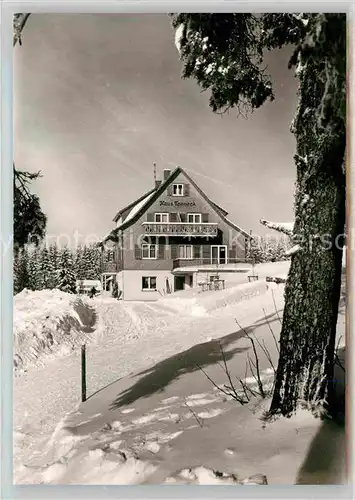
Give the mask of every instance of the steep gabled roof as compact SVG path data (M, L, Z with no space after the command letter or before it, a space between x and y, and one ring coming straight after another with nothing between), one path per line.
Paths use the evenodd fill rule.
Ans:
M199 187L190 177L186 172L181 169L181 170L186 177L196 190L210 205L219 216L231 227L239 232L245 236L245 237L250 238L250 234L235 224L225 217L227 213L217 205L208 198L205 194Z
M215 206L220 212L222 212L224 216L227 216L228 214L228 212L221 207L211 200L209 200L211 204Z
M120 210L119 210L113 219L114 222L117 222L122 214L126 211L132 209L139 203L145 199L143 198L145 198L151 194L157 189L155 188L154 188L147 192L139 198L125 207Z
M104 241L113 237L121 230L124 230L136 222L159 197L181 172L183 174L195 189L217 214L220 217L231 227L242 234L249 239L250 234L230 221L226 218L227 212L209 199L206 195L199 187L181 167L177 167L165 181L161 183L161 185L153 189L118 213L114 220L117 221L119 217L117 215L130 208L132 208L141 202L141 205L134 215L133 217L129 217L129 220L123 221L121 225L111 231L111 233L106 237ZM145 202L142 201L147 198Z

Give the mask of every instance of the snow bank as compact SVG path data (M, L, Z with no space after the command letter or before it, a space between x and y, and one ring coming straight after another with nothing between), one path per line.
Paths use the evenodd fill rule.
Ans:
M258 280L251 282L247 281L248 276L235 273L235 284L230 280L225 289L216 291L202 291L198 288L181 291L164 297L160 299L156 302L157 307L161 306L173 310L182 315L197 316L204 316L211 312L227 306L235 305L243 301L252 299L266 293L268 289L273 287L270 283L266 283L265 277L270 276L277 277L286 279L290 268L290 260L272 263L264 263L255 265L254 269L254 273L258 276ZM240 282L241 278L246 282Z
M88 300L57 290L30 291L25 289L14 297L13 331L14 345L14 364L15 372L35 365L43 364L45 358L57 357L66 354L85 340L92 338L96 321L96 315Z
M120 485L131 485L144 483L145 479L155 471L157 467L146 461L140 460L132 456L125 458L125 454L111 454L100 448L96 448L84 453L79 453L73 458L76 467L68 469L65 461L56 462L47 469L43 475L43 479L46 484L66 484Z
M70 429L70 418L65 417L60 422L44 450L46 457L51 459L47 464L37 467L38 474L37 479L41 482L48 484L99 484L103 485L118 484L132 485L141 483L157 469L148 461L139 460L130 449L117 450L115 444L112 444L112 448L108 445L89 447L85 446L85 440L87 436L73 434Z
M239 480L236 474L230 474L223 472L221 472L201 466L193 469L184 469L179 472L176 477L168 477L164 482L167 484L190 484L205 485L228 484L251 485L263 485L268 484L266 476L262 474L257 474L243 480Z
M157 304L168 307L183 315L198 316L203 316L220 308L236 304L244 300L248 300L255 297L263 294L267 292L267 284L263 279L249 283L239 284L223 290L202 292L198 291L192 296L190 295L185 298L181 295L177 297L172 296L160 299Z

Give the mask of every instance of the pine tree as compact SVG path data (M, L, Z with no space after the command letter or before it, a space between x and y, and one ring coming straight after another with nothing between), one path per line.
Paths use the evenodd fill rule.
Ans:
M58 283L57 287L64 292L71 293L76 293L76 280L73 259L71 251L66 246L60 253L59 263L58 278Z
M18 170L13 162L13 213L14 217L13 230L13 244L15 252L27 244L33 243L38 244L44 238L46 230L47 217L42 210L38 196L30 192L29 187L30 183L41 176L41 172L33 173ZM13 48L18 43L22 46L22 32L28 20L30 13L15 13L13 16Z
M86 245L83 247L82 258L82 262L81 266L83 275L83 279L90 279L91 273L91 262L90 249Z
M41 266L40 251L38 247L31 247L28 251L28 288L35 291L41 289Z
M85 254L86 260L86 271L87 279L92 279L90 280L96 279L95 258L95 253L93 247L94 246L90 246L86 247L86 256Z
M28 258L28 252L26 247L25 247L14 253L14 294L21 292L24 288L28 288L29 286Z
M250 239L248 247L247 257L253 261L255 265L256 264L263 262L260 241L260 237L254 236L253 235Z
M295 49L288 67L296 67L296 75L299 81L298 108L291 128L296 140L295 162L297 171L294 234L303 241L298 251L293 254L285 292L285 304L280 341L280 354L270 412L290 416L302 400L312 407L324 409L331 408L334 397L334 354L342 269L342 242L337 241L338 236L344 233L345 217L345 202L346 82L346 14L267 14L257 17L251 14L198 14L186 13L173 15L173 26L177 28L176 42L183 65L183 76L195 78L203 90L211 90L210 105L213 111L222 112L234 107L242 114L251 109L259 108L266 100L274 98L271 81L264 68L263 52L292 44ZM330 245L324 244L322 236L330 237Z
M49 256L51 263L51 265L49 277L49 288L54 290L57 286L58 277L59 263L59 254L58 249L56 243L53 244L49 246Z
M55 270L54 263L51 258L49 250L45 245L39 250L40 268L39 285L40 289L50 289L54 288L53 279L55 275Z
M94 260L95 279L100 279L103 271L102 266L102 252L101 248L97 245L93 245Z
M47 218L41 208L38 196L30 192L29 188L29 184L40 176L40 172L34 174L17 170L13 164L14 180L13 179L14 200L14 221L13 225L14 239L14 249L22 248L27 244L33 243L38 244L44 238L46 229Z
M74 265L76 277L79 280L85 279L85 271L83 268L83 248L80 244L75 250L74 259Z

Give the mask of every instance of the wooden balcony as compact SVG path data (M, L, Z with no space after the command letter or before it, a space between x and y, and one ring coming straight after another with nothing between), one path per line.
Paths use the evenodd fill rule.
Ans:
M122 270L122 266L120 262L112 261L104 261L101 266L103 274L104 273L114 273L118 272Z
M156 236L187 236L185 237L194 236L198 236L213 237L217 236L218 223L197 223L175 222L164 223L148 222L144 222L142 223L145 233Z
M243 264L247 265L251 265L253 259L243 258L230 258L221 260L221 259L214 258L208 257L210 258L203 258L183 259L179 258L173 260L173 270L179 268L193 267L200 268L207 268L212 267L217 270L219 269L222 270L226 268L234 268L243 267Z

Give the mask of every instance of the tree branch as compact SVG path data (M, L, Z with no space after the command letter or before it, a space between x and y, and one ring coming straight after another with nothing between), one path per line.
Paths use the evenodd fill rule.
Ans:
M14 14L13 27L13 46L14 48L17 42L19 42L20 47L22 44L21 38L22 32L25 26L30 15L30 13L22 14L24 13L17 13L19 14Z
M260 219L260 223L270 229L277 230L275 231L281 232L291 237L292 237L293 233L293 228L294 224L293 222L281 223L277 223L268 221L264 219Z

